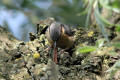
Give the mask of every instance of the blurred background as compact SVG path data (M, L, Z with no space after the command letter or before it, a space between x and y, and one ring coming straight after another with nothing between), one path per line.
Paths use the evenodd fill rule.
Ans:
M111 25L111 22L109 22L106 20L111 18L110 17L112 14L107 11L113 11L117 13L120 13L120 1L118 0L0 0L0 25L7 28L17 39L25 41L28 41L29 39L28 33L31 32L36 32L36 23L47 18L48 17L52 17L56 20L66 24L72 25L87 26L87 27L91 25L94 21L99 23L101 27L106 27L102 25L101 24L104 24ZM104 29L102 30L103 34L105 33ZM105 13L106 15L107 13L107 18L106 16ZM106 35L103 36L107 37ZM105 12L103 12L104 10ZM105 17L102 17L103 16Z

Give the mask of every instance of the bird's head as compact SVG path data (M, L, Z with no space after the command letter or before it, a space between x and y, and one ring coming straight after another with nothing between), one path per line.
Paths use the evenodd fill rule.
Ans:
M60 38L62 31L62 27L59 23L55 22L51 24L48 29L50 29L47 31L49 31L51 39L54 41L60 40L58 39Z

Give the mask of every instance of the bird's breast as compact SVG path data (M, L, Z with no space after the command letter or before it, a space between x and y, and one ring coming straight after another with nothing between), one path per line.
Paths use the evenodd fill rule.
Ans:
M73 36L69 36L65 34L63 34L63 36L62 34L60 38L57 42L57 46L64 49L69 48L73 46L74 41L73 38L74 40Z

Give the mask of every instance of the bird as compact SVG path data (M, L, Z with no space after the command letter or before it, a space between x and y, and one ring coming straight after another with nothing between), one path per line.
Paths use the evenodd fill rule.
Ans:
M51 24L47 29L45 33L47 39L53 49L54 53L53 51L53 61L57 64L58 63L57 58L57 48L61 48L66 50L72 47L74 43L74 38L72 30L66 25L56 22L55 22L51 23Z

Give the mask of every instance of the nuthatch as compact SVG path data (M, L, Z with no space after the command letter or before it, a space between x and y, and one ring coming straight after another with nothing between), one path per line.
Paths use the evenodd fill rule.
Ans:
M73 34L70 28L66 25L60 24L62 23L53 22L47 29L46 33L45 33L48 40L48 41L54 49L53 61L56 63L57 63L57 47L64 49L68 49L72 47L74 43L74 39Z

